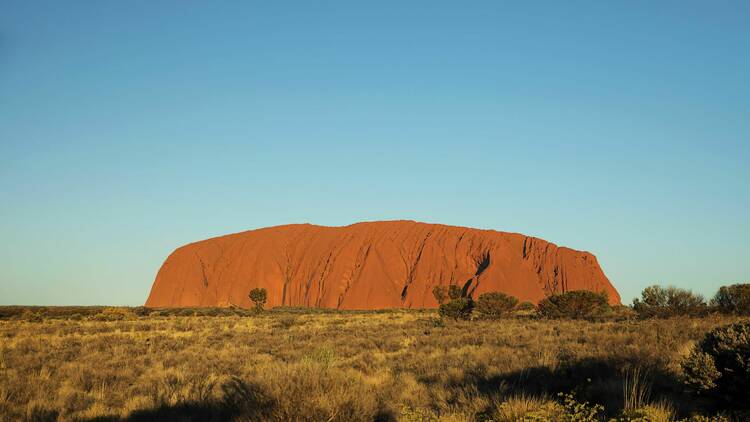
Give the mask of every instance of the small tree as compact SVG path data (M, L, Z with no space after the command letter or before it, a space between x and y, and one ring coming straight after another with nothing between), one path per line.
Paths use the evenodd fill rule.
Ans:
M710 304L720 312L728 314L745 315L750 315L750 284L735 284L728 286L722 286L712 300Z
M645 288L642 292L641 299L636 298L633 302L633 308L638 315L642 318L650 318L654 317L665 318L682 315L695 316L704 314L706 310L706 305L703 297L688 290L670 286L666 288L656 285Z
M249 297L255 304L256 310L259 312L263 310L263 306L266 302L267 298L267 292L265 288L254 288L249 292Z
M515 308L518 303L518 299L512 296L507 295L501 292L488 292L480 295L476 302L475 310L480 313L484 317L490 319L497 319L507 315Z
M685 383L698 393L712 395L735 407L750 408L750 404L747 400L750 389L750 320L717 328L708 333L700 343L695 346L689 356L682 361L681 365L685 375Z
M560 294L555 294L546 298L539 302L538 307L538 311L541 316L548 318L562 318L583 319L601 316L610 310L606 292L599 293L585 290L579 290L577 291L571 291Z

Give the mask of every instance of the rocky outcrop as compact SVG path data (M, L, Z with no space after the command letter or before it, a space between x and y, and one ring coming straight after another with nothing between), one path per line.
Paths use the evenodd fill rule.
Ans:
M252 306L247 294L254 287L267 288L269 307L284 305L348 309L421 308L438 306L431 293L435 285L458 284L476 297L483 292L500 291L535 303L550 294L581 289L607 292L611 304L620 304L620 296L600 268L594 255L558 246L540 239L519 234L406 221L360 223L342 227L328 227L305 224L270 227L209 239L180 247L170 255L159 270L146 304L151 307Z

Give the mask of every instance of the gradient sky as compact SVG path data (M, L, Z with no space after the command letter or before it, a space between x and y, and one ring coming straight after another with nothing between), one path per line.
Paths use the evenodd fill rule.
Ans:
M652 283L674 284L711 296L719 285L750 279L750 1L388 2L326 2L50 1L6 0L0 3L0 304L143 304L161 262L176 247L199 239L266 226L291 223L342 225L364 220L406 219L519 232L594 253L626 303Z

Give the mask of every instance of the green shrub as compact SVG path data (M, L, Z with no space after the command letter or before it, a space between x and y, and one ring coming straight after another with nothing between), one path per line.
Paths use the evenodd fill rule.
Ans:
M177 316L186 317L196 316L196 312L194 309L188 308L184 308L179 310L176 314Z
M600 421L604 413L604 406L597 404L591 404L587 402L582 402L577 400L574 394L570 393L566 394L562 393L558 393L558 398L560 399L563 410L563 414L557 419L561 421L578 422L593 422Z
M562 318L583 319L601 316L609 311L608 300L605 292L598 293L585 290L577 290L553 295L546 298L541 301L538 306L538 311L541 316L548 318Z
M440 419L431 410L423 408L414 408L404 405L401 410L400 418L398 420L401 422L438 422Z
M466 297L462 288L457 285L450 285L446 286L434 286L432 293L439 305L438 312L441 317L450 317L456 320L461 319L469 319L474 308L474 303L471 297Z
M204 308L200 310L200 315L205 316L214 317L221 316L229 313L224 310L220 308L213 307L211 308Z
M711 304L720 312L728 314L746 315L750 315L750 284L735 284L728 286L722 286L712 300Z
M524 301L519 304L516 308L516 310L521 311L532 311L536 310L536 304L535 306L532 302L526 301Z
M666 318L676 316L700 316L706 314L707 308L703 297L688 290L678 288L671 286L664 288L657 285L647 287L643 290L640 299L636 298L633 302L633 308L640 318Z
M468 320L471 316L474 306L473 300L469 297L460 297L440 305L439 310L440 317L449 317L455 320L461 319Z
M624 410L618 418L609 420L611 422L671 422L675 420L674 415L674 410L667 404L663 402L659 403L645 405L636 409Z
M143 306L140 306L133 308L132 311L135 316L141 317L145 317L149 315L151 311L151 309Z
M480 295L475 305L475 310L484 317L490 319L498 319L511 313L518 303L518 299L512 296L507 295L501 292L488 292Z
M716 368L713 358L709 354L702 352L699 348L694 348L688 356L683 360L682 365L685 377L685 383L691 387L697 392L709 391L717 387L716 382L721 375Z
M729 418L721 414L709 416L701 415L694 415L686 419L680 419L679 422L730 422Z
M551 421L562 422L600 422L604 416L604 406L578 400L573 393L558 393L556 401L543 398L523 395L509 398L497 406L494 414L490 420L501 422L547 422Z
M134 315L130 308L122 307L105 307L96 314L89 317L89 319L99 321L119 321L128 319L133 317Z
M750 406L747 395L750 390L750 320L714 329L707 334L704 338L681 363L685 376L685 383L698 393L712 395L731 405L746 408Z

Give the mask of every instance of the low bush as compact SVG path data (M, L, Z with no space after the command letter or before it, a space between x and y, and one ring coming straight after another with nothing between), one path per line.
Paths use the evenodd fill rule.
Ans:
M434 286L432 293L439 305L438 312L441 317L449 317L455 320L462 319L468 320L470 318L475 305L471 297L467 296L463 290L457 285L450 285L446 286Z
M516 310L528 312L529 311L535 311L536 309L536 305L532 304L534 303L528 301L524 301L517 305Z
M688 357L683 360L681 364L685 377L685 383L698 393L712 395L731 405L742 408L750 408L750 404L747 399L750 391L750 321L745 321L713 329L707 334L699 344L695 346Z
M131 309L126 307L106 307L96 314L88 318L93 320L100 321L118 321L133 318L135 315Z
M474 306L474 301L469 297L465 297L461 298L453 299L452 300L439 306L439 315L442 317L448 317L457 320L461 319L466 320L470 319Z
M143 306L139 306L132 309L133 314L139 317L144 317L148 316L151 312L151 309Z
M518 303L518 299L500 292L488 292L480 295L475 304L475 310L483 317L489 319L497 319L510 314Z
M598 293L585 290L571 291L560 294L555 294L544 299L538 304L538 311L540 315L546 318L560 318L585 319L599 317L607 313L609 309L607 296L605 292Z
M180 309L178 313L176 314L179 316L187 317L191 316L195 316L198 314L197 313L194 309L190 308L183 308L185 309Z

